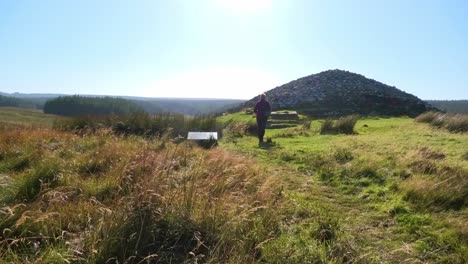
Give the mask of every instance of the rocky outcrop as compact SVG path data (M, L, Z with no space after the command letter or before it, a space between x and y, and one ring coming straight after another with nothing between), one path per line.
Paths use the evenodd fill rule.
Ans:
M266 93L269 100L274 110L285 109L289 109L294 110L314 116L340 116L352 114L388 116L399 116L403 115L414 116L418 115L423 112L433 109L429 104L412 95L398 89L360 75L346 71L338 70L327 71L301 78L273 89ZM252 106L258 98L253 98L246 103L245 106Z

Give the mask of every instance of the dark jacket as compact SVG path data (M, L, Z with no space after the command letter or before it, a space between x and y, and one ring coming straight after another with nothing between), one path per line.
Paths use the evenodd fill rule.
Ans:
M254 112L255 112L257 117L268 117L271 113L271 107L269 102L265 100L261 100L257 102L254 108Z

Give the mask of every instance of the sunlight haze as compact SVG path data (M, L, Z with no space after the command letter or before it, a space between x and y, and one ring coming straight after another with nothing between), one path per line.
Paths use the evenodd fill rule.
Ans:
M85 0L81 1L35 0L13 1L0 1L0 92L86 94L168 97L232 98L249 99L263 92L301 77L331 69L348 70L398 88L424 99L468 99L468 31L467 4L463 1L452 0L446 1L370 1L249 0L202 0L198 1L168 0L103 1Z
M217 4L229 10L230 11L238 13L242 15L250 14L264 11L269 8L271 7L272 1L273 0L214 0L215 4Z

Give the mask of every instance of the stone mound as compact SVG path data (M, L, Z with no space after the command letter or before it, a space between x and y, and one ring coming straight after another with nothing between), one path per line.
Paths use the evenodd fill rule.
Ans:
M353 114L382 116L400 116L405 115L412 116L416 116L426 111L435 109L432 106L413 95L402 91L396 88L351 72L340 70L331 70L304 77L280 86L266 92L267 97L271 104L274 110L289 109L294 109L301 113L319 117L337 116L341 116ZM244 107L251 107L255 104L257 97L245 102Z

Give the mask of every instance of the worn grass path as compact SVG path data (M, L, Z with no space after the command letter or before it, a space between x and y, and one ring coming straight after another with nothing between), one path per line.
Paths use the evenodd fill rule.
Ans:
M266 168L272 174L285 179L285 196L296 208L302 215L307 216L317 211L326 212L327 216L332 217L338 221L340 226L339 231L350 247L355 249L359 256L352 262L393 263L424 263L418 259L418 254L408 245L412 241L404 241L400 236L394 219L387 214L375 210L370 206L364 203L357 197L350 195L340 193L340 191L333 187L325 185L319 181L315 180L312 176L292 170L287 167L269 164ZM292 225L307 222L307 218L291 220Z

